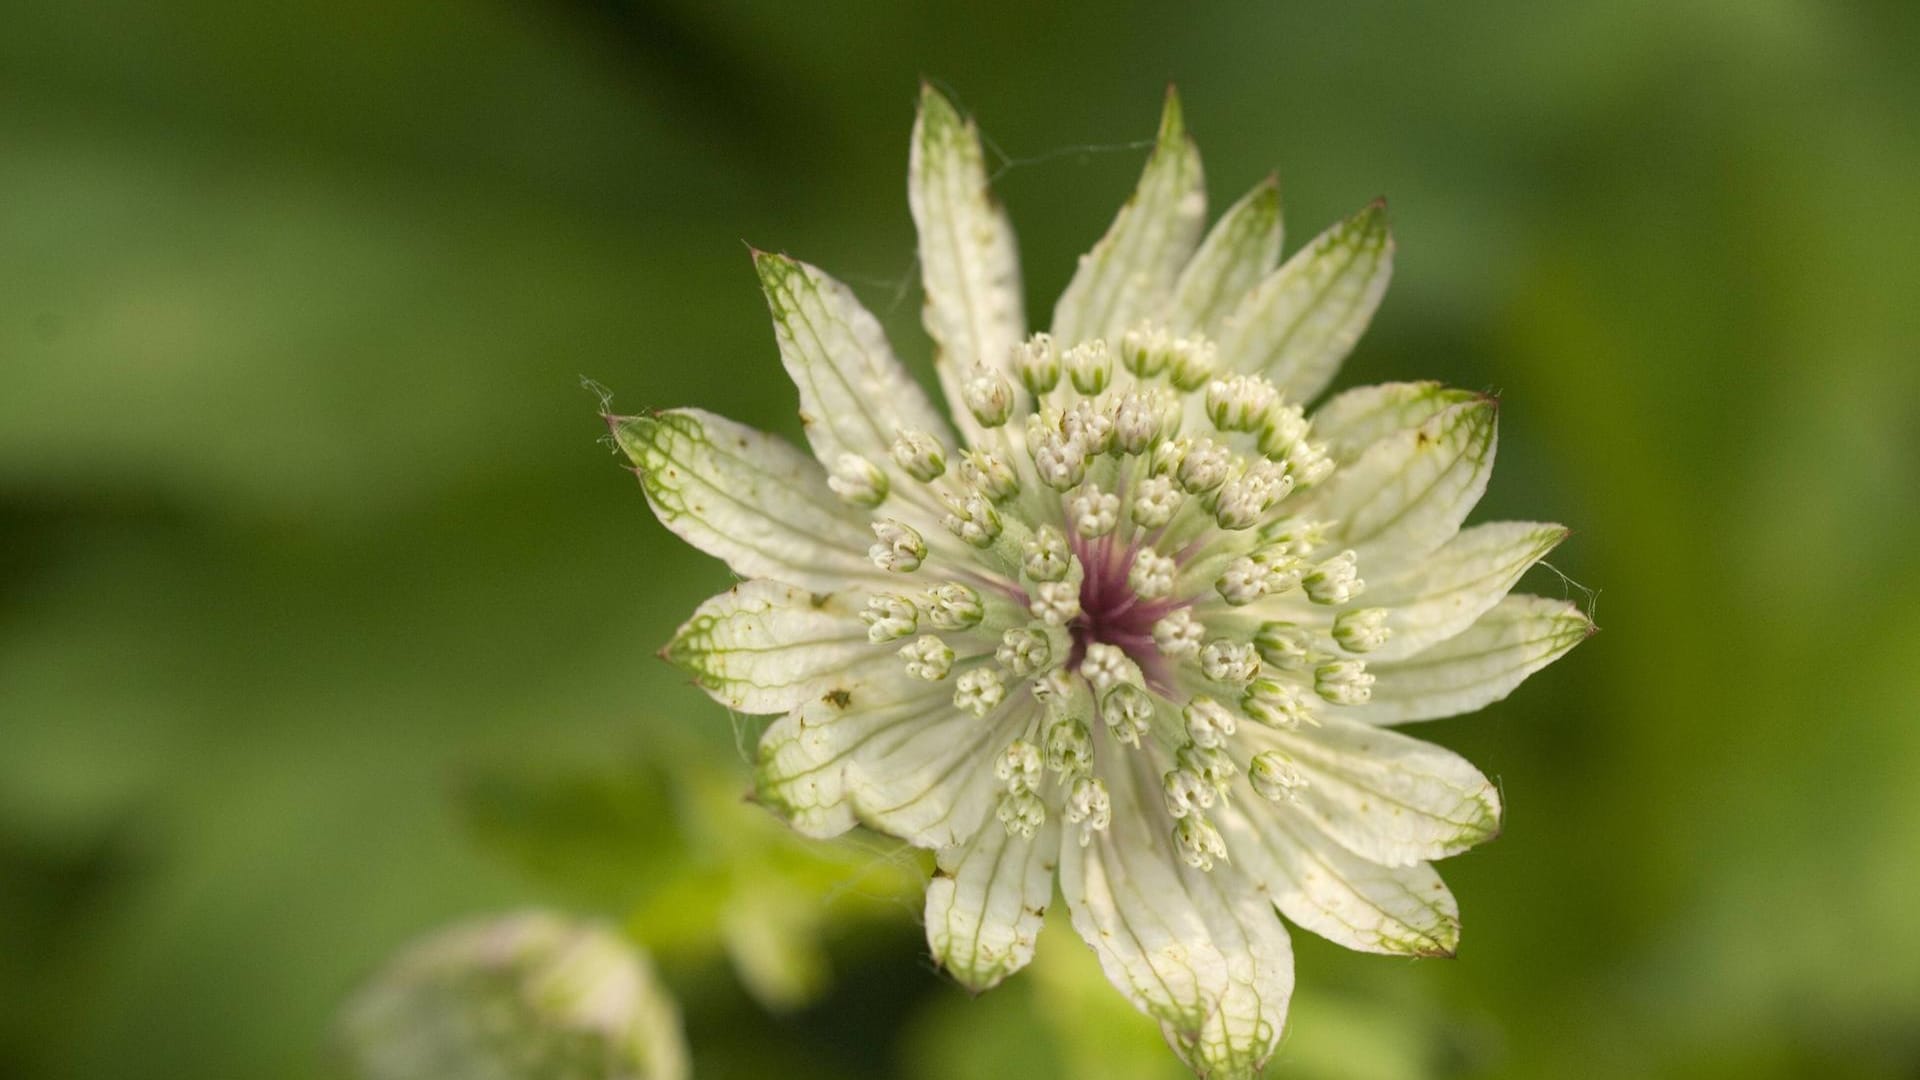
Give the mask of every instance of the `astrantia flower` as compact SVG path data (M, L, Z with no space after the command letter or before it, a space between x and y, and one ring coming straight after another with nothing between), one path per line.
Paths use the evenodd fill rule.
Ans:
M445 1080L456 1077L501 1080L683 1080L689 1074L678 1008L657 981L647 957L607 927L536 911L457 924L410 946L349 1001L340 1018L336 1049L347 1074L359 1080Z
M936 959L969 989L989 988L1029 961L1057 873L1075 925L1114 982L1202 1075L1256 1074L1279 1040L1292 984L1290 941L1278 915L1347 947L1384 953L1450 955L1458 938L1457 906L1429 864L1495 835L1501 810L1495 786L1460 756L1400 733L1394 725L1467 712L1501 697L1592 629L1571 604L1507 592L1567 531L1533 522L1460 526L1487 483L1495 448L1495 400L1425 382L1346 391L1307 413L1365 327L1387 284L1393 246L1378 202L1325 232L1283 264L1276 185L1262 182L1208 231L1200 160L1171 95L1140 187L1078 269L1044 333L1029 333L1012 230L991 197L977 133L936 91L924 90L913 136L909 187L938 374L952 415L941 413L897 362L876 321L841 283L785 255L754 255L813 453L691 408L612 421L661 522L748 579L702 606L666 649L717 701L745 713L780 714L759 743L758 797L805 833L826 837L862 824L938 852L924 917Z

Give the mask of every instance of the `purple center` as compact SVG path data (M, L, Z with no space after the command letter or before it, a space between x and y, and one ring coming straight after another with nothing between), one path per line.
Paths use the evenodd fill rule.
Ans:
M1069 625L1073 643L1069 660L1070 670L1077 670L1090 643L1101 642L1119 647L1138 664L1150 687L1163 691L1168 684L1166 662L1152 636L1153 624L1184 604L1170 597L1146 602L1136 595L1128 580L1138 545L1118 546L1111 535L1093 540L1073 537L1074 550L1085 570L1080 596L1082 614Z

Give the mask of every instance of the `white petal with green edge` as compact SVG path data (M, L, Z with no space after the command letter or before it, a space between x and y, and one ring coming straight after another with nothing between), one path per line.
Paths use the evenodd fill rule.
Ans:
M1455 854L1495 836L1500 826L1500 798L1494 786L1475 766L1451 751L1395 731L1324 713L1317 726L1291 731L1257 728L1250 732L1250 744L1282 750L1307 780L1296 792L1302 815L1355 854L1385 866L1402 866Z
M996 822L984 824L967 844L939 850L934 876L926 890L925 921L929 944L936 961L972 992L984 992L1031 961L1046 909L1051 899L1059 849L1058 815L1051 814L1031 839L1013 834Z
M1206 205L1204 178L1198 149L1185 130L1178 96L1170 88L1153 150L1138 185L1101 240L1081 260L1075 275L1056 305L1051 332L1063 347L1102 336L1114 341L1137 320L1158 312L1195 250L1205 223Z
M852 453L903 480L889 453L896 435L904 429L923 431L951 445L947 422L895 356L879 324L846 286L808 264L780 255L756 251L754 259L772 316L783 364L799 390L803 427L818 460L832 470L845 453Z
M1031 701L1011 703L983 720L951 706L951 688L941 684L948 693L948 708L917 723L896 725L849 753L846 774L847 797L861 823L917 846L936 849L966 842L983 826L1001 828L992 818L1004 786L993 770L999 751L1031 726Z
M961 388L976 363L997 372L1010 373L1010 350L1026 336L1024 301L1015 236L1007 216L992 197L978 132L937 90L923 84L910 152L909 204L918 233L919 256L926 298L923 321L937 348L936 365L946 399L970 442L978 440L979 427L966 410Z
M857 582L885 580L865 554L872 539L864 515L856 514L830 491L823 468L784 441L696 408L611 419L616 442L638 468L644 492L658 519L688 543L723 560L741 576L772 578L822 592L834 592Z
M1276 805L1254 794L1223 805L1215 817L1237 867L1269 894L1278 909L1296 924L1344 947L1368 952L1422 956L1452 956L1457 948L1459 932L1458 904L1436 872L1425 862L1390 868L1359 857L1323 837L1289 805Z
M1369 664L1405 659L1463 631L1507 594L1520 577L1570 534L1563 525L1501 521L1466 528L1413 568L1392 579L1372 582L1353 607L1384 607L1390 636L1383 645L1365 654Z
M1328 552L1355 549L1363 577L1385 579L1413 566L1451 539L1484 491L1492 469L1496 446L1496 406L1491 399L1474 399L1445 409L1415 429L1401 431L1380 441L1309 496L1296 512L1304 517L1335 522L1328 535Z
M1211 872L1192 869L1177 858L1157 792L1143 790L1133 762L1102 774L1113 790L1113 824L1083 848L1071 836L1062 844L1061 887L1077 931L1095 951L1110 981L1139 1009L1158 1020L1170 1044L1195 1071L1210 1077L1257 1077L1280 1039L1293 983L1292 956L1287 934L1269 902L1231 862L1217 862ZM1102 740L1101 755L1127 753L1110 740Z
M1368 705L1329 710L1370 724L1387 725L1442 718L1471 712L1504 698L1527 677L1562 656L1596 630L1591 620L1569 601L1513 594L1500 601L1466 630L1406 660L1368 665L1368 672L1376 677Z
M717 701L736 711L757 714L784 712L860 674L864 665L899 664L891 649L872 645L859 613L864 602L863 594L817 594L780 582L758 579L744 582L702 604L670 641L663 654Z
M1183 269L1164 311L1164 321L1175 336L1199 331L1212 338L1228 314L1278 263L1283 237L1278 180L1271 175L1226 212L1207 235L1199 249Z
M908 680L903 674L895 678L876 677L831 688L815 700L802 704L770 725L759 740L755 773L756 798L805 835L827 839L859 823L848 797L846 774L852 758L892 731L941 723L956 713L951 704L951 687Z
M1474 392L1451 388L1434 381L1369 385L1345 391L1329 399L1312 412L1312 438L1325 443L1332 460L1343 466L1356 460L1374 444L1401 431L1415 429L1448 408L1488 396Z
M1383 202L1376 201L1354 216L1328 229L1261 283L1228 318L1219 343L1221 362L1232 369L1263 374L1294 401L1310 400L1323 390L1367 327L1384 294L1391 275L1393 247Z

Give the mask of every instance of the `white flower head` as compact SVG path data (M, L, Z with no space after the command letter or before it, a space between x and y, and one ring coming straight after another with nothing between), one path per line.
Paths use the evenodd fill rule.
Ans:
M583 1080L684 1080L690 1073L678 1008L660 984L647 957L612 927L537 910L464 922L437 931L405 948L344 1005L337 1025L335 1047L346 1074L366 1080L421 1080L428 1077L577 1077Z
M784 255L755 254L783 361L799 387L811 453L692 408L612 421L660 520L748 580L700 607L665 653L729 709L778 715L759 743L757 797L807 835L830 836L861 824L938 852L924 920L937 961L972 990L990 987L1028 962L1055 882L1116 986L1160 1021L1176 1053L1207 1076L1256 1076L1282 1031L1293 979L1285 919L1352 948L1386 953L1450 955L1459 933L1456 905L1429 865L1495 834L1501 805L1493 784L1459 756L1401 733L1396 725L1470 711L1499 698L1586 636L1592 624L1570 604L1508 592L1566 531L1526 522L1463 526L1493 467L1496 410L1490 397L1419 382L1349 389L1313 408L1380 302L1393 261L1384 205L1374 202L1282 261L1277 189L1263 182L1208 228L1200 159L1172 95L1138 189L1076 271L1043 333L1029 326L1012 229L992 193L977 131L938 91L924 90L912 142L909 191L937 369L949 409L938 409L897 361L876 319L833 277ZM1168 938L1148 947L1131 928L1149 923Z

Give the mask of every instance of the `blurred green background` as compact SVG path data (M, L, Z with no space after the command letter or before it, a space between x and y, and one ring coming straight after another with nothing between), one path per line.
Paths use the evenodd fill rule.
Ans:
M796 253L852 281L925 374L903 173L917 78L934 76L980 117L1006 168L996 182L1021 231L1031 310L1042 314L1134 180L1166 81L1181 87L1219 207L1277 167L1294 246L1378 193L1390 196L1400 248L1396 285L1340 384L1427 376L1504 392L1502 461L1480 516L1562 520L1577 528L1555 565L1600 595L1600 635L1487 713L1426 728L1501 779L1510 809L1504 838L1445 867L1467 919L1458 960L1414 962L1351 955L1296 932L1300 991L1278 1076L1920 1076L1920 364L1920 41L1912 5L1713 0L1584 4L848 5L183 0L8 4L0 37L0 1077L312 1077L337 1001L398 944L450 918L541 902L630 920L681 1000L702 1077L1176 1077L1152 1027L1117 1003L1072 935L1054 926L1034 970L976 1001L932 973L916 923L918 859L871 840L798 846L735 796L746 786L735 725L651 654L726 571L659 529L607 447L583 375L612 387L616 409L692 403L792 435L798 427L742 241ZM1532 591L1569 589L1542 569Z

